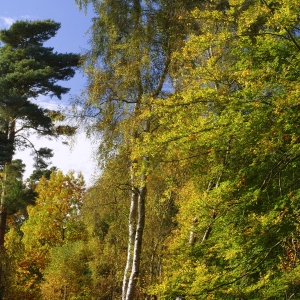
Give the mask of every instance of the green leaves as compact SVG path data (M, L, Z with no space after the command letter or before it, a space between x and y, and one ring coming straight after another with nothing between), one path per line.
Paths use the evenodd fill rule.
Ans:
M176 217L179 227L172 237L164 282L156 288L166 297L184 296L194 299L213 297L217 299L233 299L237 298L266 299L274 296L269 287L280 278L286 276L280 261L285 258L286 244L299 229L294 221L299 211L291 201L291 196L299 190L297 179L298 151L298 140L294 138L298 134L297 100L296 67L293 61L299 54L296 45L297 35L293 33L295 42L286 27L284 36L277 32L274 18L281 10L276 7L272 13L265 4L251 2L247 8L236 1L230 1L226 14L213 10L213 6L192 12L200 25L198 33L191 34L182 50L176 54L176 67L173 75L177 86L173 95L157 102L152 114L157 119L160 126L146 145L145 151L158 152L166 162L181 161L180 167L190 166L186 183L180 187L179 213ZM279 287L277 297L297 291L297 283L293 286ZM192 269L188 282L181 278L180 270ZM196 243L188 248L189 231L196 237ZM292 13L283 18L296 22ZM195 217L199 222L193 224Z
M72 243L51 249L51 262L45 271L45 280L41 286L42 294L44 298L48 299L63 298L86 299L90 298L92 293L90 289L91 283L91 274L88 263L92 253L90 251L82 241Z
M299 293L299 251L300 247L299 206L300 187L299 182L300 157L299 130L299 19L299 6L294 0L285 0L275 3L233 0L227 3L187 1L120 1L115 2L107 1L76 1L81 7L93 4L97 16L93 21L91 51L84 56L83 64L89 80L86 95L75 104L82 104L82 114L90 117L88 133L100 140L99 152L106 158L102 174L86 195L84 207L78 197L83 191L74 184L74 178L66 178L57 173L51 177L49 182L43 177L39 184L37 206L29 209L30 218L23 228L25 246L37 270L47 270L42 288L45 297L75 297L103 299L121 297L122 275L126 260L130 268L134 252L140 264L134 274L133 284L124 276L125 288L135 285L135 293L127 297L145 298L154 295L163 299L276 299L297 297ZM54 126L53 121L64 122L64 116L59 112L42 110L27 103L26 95L32 95L36 92L59 96L64 90L56 87L55 80L73 75L70 68L58 70L50 65L63 64L74 56L52 56L50 48L42 48L38 42L22 48L26 41L8 35L7 39L12 42L3 50L2 72L8 74L1 84L4 91L14 81L24 84L24 99L18 116L25 130L26 123L41 132L52 134L72 134L76 128L63 125ZM19 96L15 92L1 102L3 120L8 121ZM48 66L44 69L29 56L36 50L38 59ZM137 234L138 253L134 247L135 233L144 232L143 239ZM129 241L126 226L128 213L130 213ZM78 239L84 240L93 254L86 250ZM28 78L20 75L22 69L28 71ZM8 123L3 122L0 129L4 132ZM30 111L41 117L34 120ZM32 83L35 90L25 89ZM130 245L126 259L126 243ZM131 197L132 210L127 206ZM49 75L50 83L43 81ZM43 39L53 34L49 31ZM3 146L3 157L7 154ZM33 81L39 77L42 82ZM86 225L89 235L85 234Z
M6 176L1 176L1 193L5 187L5 194L3 197L3 202L6 209L8 215L13 215L18 212L22 212L26 216L26 206L34 203L37 195L31 188L26 186L23 182L23 175L25 166L21 160L13 160L11 164L7 165L4 172L2 174Z
M13 47L14 48L23 48L27 46L34 46L32 45L41 46L45 42L56 35L57 32L60 27L60 23L55 22L51 20L46 20L42 22L38 21L27 22L29 21L17 21L8 29L1 30L0 38L4 43Z

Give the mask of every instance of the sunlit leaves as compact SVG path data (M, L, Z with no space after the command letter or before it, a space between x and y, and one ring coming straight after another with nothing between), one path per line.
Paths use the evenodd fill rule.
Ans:
M83 224L80 218L80 211L82 204L83 193L85 191L83 179L81 175L76 178L72 173L65 175L60 171L52 173L49 181L44 177L41 178L36 188L38 195L35 205L28 208L28 219L22 226L19 233L14 229L9 233L7 243L8 251L13 262L16 266L16 271L17 277L13 283L19 285L18 290L22 298L28 295L35 297L39 294L40 284L43 279L44 271L51 259L49 252L52 247L63 245L68 242L84 239L85 231ZM20 250L14 251L16 243L20 244Z
M50 250L50 263L45 272L44 281L41 287L43 299L57 299L61 298L72 299L78 299L79 297L82 299L91 299L91 274L88 263L91 253L83 242L75 242L59 247L55 247Z
M198 34L191 34L184 47L176 56L176 67L174 64L175 94L157 103L153 113L159 124L157 136L148 141L150 149L164 155L166 161L182 161L181 166L191 164L191 179L181 188L180 193L187 200L180 203L177 218L179 228L169 242L170 259L167 263L165 280L157 289L167 297L187 296L193 299L214 297L218 299L241 297L259 299L274 296L269 289L284 273L281 268L281 261L287 241L291 241L291 234L299 231L298 223L294 222L299 212L290 196L299 189L296 169L298 165L298 120L297 116L298 100L298 86L295 74L299 71L294 61L298 56L297 33L297 22L293 13L288 13L293 3L279 3L274 7L264 2L247 4L232 0L226 13L213 10L213 5L202 11L195 10L193 14L202 21ZM195 266L189 267L197 271L198 260L209 270L206 276L204 271L191 274L192 282L178 281L177 269L194 260ZM282 280L277 296L284 292L290 295L297 290L297 284L285 287ZM189 232L201 238L192 247L188 246ZM179 260L177 268L175 257Z

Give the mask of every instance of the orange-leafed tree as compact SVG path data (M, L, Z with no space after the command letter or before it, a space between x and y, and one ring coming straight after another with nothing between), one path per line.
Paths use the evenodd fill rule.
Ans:
M38 195L35 205L28 207L28 220L22 225L18 236L17 229L12 229L8 234L8 239L6 245L9 257L13 255L12 260L16 268L14 271L15 275L11 282L12 286L6 292L8 298L12 290L19 291L18 299L37 299L40 294L40 285L44 278L44 272L50 261L50 250L55 247L63 245L84 238L85 232L80 213L85 186L82 174L76 178L72 172L65 175L60 171L52 173L49 180L42 176L36 188ZM14 248L17 240L19 242L21 250L19 256L14 253Z

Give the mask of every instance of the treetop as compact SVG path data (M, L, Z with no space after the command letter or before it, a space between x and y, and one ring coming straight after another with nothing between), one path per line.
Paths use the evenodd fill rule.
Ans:
M35 45L42 46L44 42L55 36L61 25L61 24L52 20L48 19L47 20L27 21L29 20L23 21L17 21L11 25L9 29L0 30L0 40L6 44L11 46L15 48L20 47L25 47L28 45Z

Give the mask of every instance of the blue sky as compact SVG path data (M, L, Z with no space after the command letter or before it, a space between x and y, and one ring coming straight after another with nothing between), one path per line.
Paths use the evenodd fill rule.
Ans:
M88 31L91 25L92 11L88 11L86 15L82 12L78 10L74 0L1 0L0 13L0 29L7 28L16 20L35 20L50 19L61 23L61 27L56 36L47 42L47 46L54 47L54 51L65 53L68 52L82 53L89 48L88 41ZM94 171L94 163L92 160L92 147L89 141L85 139L84 134L80 134L72 150L68 146L64 145L60 142L45 140L47 139L33 140L37 148L42 147L48 147L54 150L53 164L66 173L71 170L77 172L81 171L84 175L87 181L89 181ZM61 100L45 97L41 97L37 100L39 105L55 109L59 105L67 105L71 95L79 95L85 84L85 79L82 73L78 72L74 78L66 82L62 82L63 86L71 88L70 93L64 96ZM25 178L31 174L33 161L29 150L16 153L15 158L22 158L27 167L26 169Z

